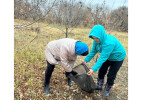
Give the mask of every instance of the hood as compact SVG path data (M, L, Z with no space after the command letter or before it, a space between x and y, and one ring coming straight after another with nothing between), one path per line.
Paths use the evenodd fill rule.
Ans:
M93 36L99 39L100 40L99 43L103 43L106 38L107 38L107 33L106 35L105 28L101 25L95 25L91 30L90 34L89 35L90 39L92 35Z

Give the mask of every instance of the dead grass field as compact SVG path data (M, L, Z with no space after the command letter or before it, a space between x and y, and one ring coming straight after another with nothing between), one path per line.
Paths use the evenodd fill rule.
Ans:
M44 93L44 89L43 85L44 81L44 77L46 66L45 54L44 53L46 44L51 41L58 39L63 38L66 36L60 30L54 27L54 25L48 25L48 26L40 28L40 33L36 39L30 44L26 47L20 51L14 53L14 99L17 100L102 100L102 93L100 92L94 91L96 92L90 94L83 91L74 83L73 82L74 85L70 88L67 84L66 77L65 77L63 68L60 66L56 66L52 75L51 80L50 87L51 95L47 96ZM110 34L116 36L121 42L125 48L127 52L127 56L121 68L118 73L116 78L115 83L110 93L110 100L127 100L128 98L128 33L120 32L116 32L114 31ZM34 27L38 25L37 24L33 24L35 25L32 25L33 30L31 32L31 27L28 28L30 29L15 29L14 34L14 49L16 52L16 50L21 48L29 42L37 35L35 29L34 31ZM88 35L91 29L89 28L75 28L72 32L68 37L71 38L83 41L84 42L89 46L90 50L93 42L92 39L88 39ZM76 61L75 66L81 63L81 61L85 58L83 57L79 56ZM95 60L95 58L89 63L88 62L87 65L90 69L94 64ZM97 72L92 75L92 76L95 82L97 81ZM20 25L23 21L19 20L15 20L15 25ZM45 26L47 24L41 23L40 24L41 26ZM30 23L25 21L24 23Z

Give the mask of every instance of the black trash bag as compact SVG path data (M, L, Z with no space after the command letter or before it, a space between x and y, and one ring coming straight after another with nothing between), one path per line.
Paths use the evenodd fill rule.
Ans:
M84 64L82 64L84 63L80 64L77 66L73 68L73 71L77 72L78 74L74 76L75 75L69 74L69 78L70 78L83 90L90 93L93 92L96 86L95 82L93 80L92 76L87 75L88 70L89 71L88 67Z

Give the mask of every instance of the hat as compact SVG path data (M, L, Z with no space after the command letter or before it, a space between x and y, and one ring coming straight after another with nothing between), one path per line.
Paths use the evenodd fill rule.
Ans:
M84 43L80 41L77 41L75 47L75 53L76 55L80 55L84 53L89 50L87 44Z

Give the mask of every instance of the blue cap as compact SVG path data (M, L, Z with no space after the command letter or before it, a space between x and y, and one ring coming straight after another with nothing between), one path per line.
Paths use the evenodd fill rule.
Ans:
M89 50L87 44L84 43L80 41L77 41L75 47L75 53L76 55L80 55L84 53Z

